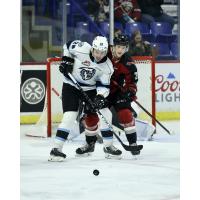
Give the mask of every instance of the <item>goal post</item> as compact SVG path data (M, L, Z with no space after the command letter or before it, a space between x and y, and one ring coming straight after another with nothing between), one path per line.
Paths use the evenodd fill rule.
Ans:
M155 118L156 116L156 95L155 76L156 71L155 70L155 58L151 56L134 56L133 58L134 64L137 66L139 81L138 85L140 85L143 83L140 83L140 75L141 65L146 65L146 69L149 70L150 68L150 73L148 73L149 79L148 76L146 80L143 81L150 81L150 88L149 88L151 92L151 98L150 96L151 106L149 111L147 106L146 108ZM152 123L155 127L156 126L156 122L155 119L152 118ZM142 99L139 99L139 101L142 105L144 104L145 106L145 102L142 101ZM145 92L143 91L139 91L142 90L139 86L138 91L138 93ZM145 74L143 73L145 72L141 72L141 75ZM142 69L145 69L145 67L142 67Z
M52 108L53 104L52 106L52 77L53 75L52 71L54 72L58 72L58 67L61 61L61 58L48 58L47 61L47 67L46 71L47 81L47 87L46 85L47 91L47 136L50 137L51 137L52 133L52 123L54 123L54 121L52 119ZM59 91L55 90L54 86L53 88L54 89L53 91L56 91L58 96L59 92L58 94ZM60 73L56 73L56 75L60 75ZM61 84L59 80L59 85ZM62 103L60 102L59 102L60 104ZM61 88L60 86L59 88Z

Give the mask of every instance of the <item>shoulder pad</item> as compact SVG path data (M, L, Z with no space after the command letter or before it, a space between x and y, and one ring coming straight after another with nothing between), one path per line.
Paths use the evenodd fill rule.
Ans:
M122 64L123 63L125 65L127 65L127 62L131 62L132 61L131 56L127 53L125 53L120 60Z
M132 72L137 71L137 68L135 64L134 65L134 61L131 56L127 53L126 52L124 59L124 65Z
M69 52L74 55L81 53L89 53L91 48L91 45L86 42L83 42L79 40L74 40L76 41L71 42L69 46Z

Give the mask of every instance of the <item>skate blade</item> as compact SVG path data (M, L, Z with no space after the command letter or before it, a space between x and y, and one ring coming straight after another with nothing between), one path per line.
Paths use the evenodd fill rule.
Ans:
M138 160L138 155L132 155L132 159L134 160Z
M107 159L114 159L118 160L122 159L122 156L121 155L117 155L107 154L106 152L105 157Z
M79 157L88 157L92 155L91 151L90 153L79 154L75 153L77 154L74 156Z
M138 160L139 157L140 159L140 154L136 154L136 155L131 154L132 156L133 161L134 160Z
M53 162L62 162L66 159L65 158L57 156L55 156L51 155L48 160L48 161Z

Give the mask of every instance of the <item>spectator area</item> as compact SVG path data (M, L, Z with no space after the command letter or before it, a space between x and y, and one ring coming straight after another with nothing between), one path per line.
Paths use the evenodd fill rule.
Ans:
M29 10L28 18L29 24L27 24L29 31L28 36L31 44L33 48L41 48L43 39L48 36L48 42L50 47L55 48L60 48L63 44L62 36L63 30L62 16L63 6L61 0L22 0L22 4L24 11ZM122 31L122 33L127 34L130 38L133 32L133 31L139 29L141 32L144 40L149 41L152 45L156 46L160 49L159 54L159 59L171 58L174 59L179 59L179 52L177 24L173 30L172 30L169 24L165 23L157 22L153 23L149 26L146 24L140 22L136 23L126 24L124 28L120 22L115 21L114 26ZM90 15L87 13L88 7L88 0L67 0L67 25L66 23L67 30L67 41L78 39L86 41L90 43L95 35L103 35L109 37L109 24L108 20L101 22L97 22L91 19ZM169 13L174 14L173 15L177 20L177 12L174 11L177 10L177 0L165 0L164 2L163 9ZM178 20L175 21L178 23Z

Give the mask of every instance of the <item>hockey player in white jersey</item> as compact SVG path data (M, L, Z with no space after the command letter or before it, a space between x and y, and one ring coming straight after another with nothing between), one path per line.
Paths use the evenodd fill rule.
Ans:
M111 123L112 115L109 109L105 107L105 99L109 94L110 79L113 72L113 68L112 64L110 60L107 56L108 47L108 43L106 37L98 36L93 40L92 47L86 42L82 42L78 40L74 41L64 45L64 55L62 58L62 62L59 67L60 71L64 75L62 93L62 97L63 117L61 122L58 127L55 139L54 147L51 151L49 161L62 161L67 157L62 151L64 143L67 139L71 131L71 124L73 124L76 119L78 115L79 103L85 100L76 86L72 81L68 75L70 72L82 88L92 100L96 109L101 109L101 112L106 116L107 120ZM84 119L85 123L85 127L86 145L76 150L76 154L82 154L92 152L94 151L95 143L97 138L96 135L99 129L99 118L96 112L85 102L86 106L84 111L86 115L85 115ZM109 144L113 149L112 153L120 155L122 152L113 146L110 142ZM105 128L108 126L104 123L101 123L101 128Z

